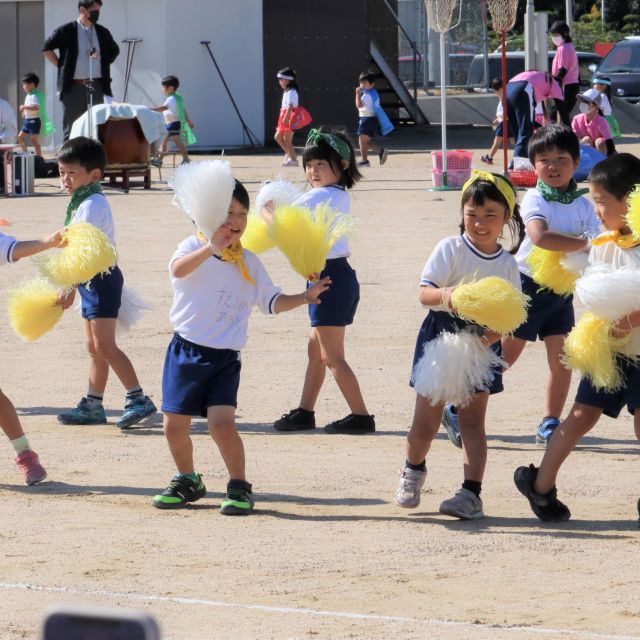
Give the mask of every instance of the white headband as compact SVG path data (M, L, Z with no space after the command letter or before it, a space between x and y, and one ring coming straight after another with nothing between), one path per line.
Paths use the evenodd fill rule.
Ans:
M293 76L287 75L280 73L278 73L276 78L289 80L292 81L296 79Z

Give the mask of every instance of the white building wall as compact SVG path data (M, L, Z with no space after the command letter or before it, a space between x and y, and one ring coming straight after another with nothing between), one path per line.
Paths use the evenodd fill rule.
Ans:
M127 46L122 39L136 37L144 40L136 45L127 99L129 103L156 106L164 100L160 83L161 77L171 74L179 77L186 108L195 125L194 132L199 141L193 148L220 148L242 146L250 142L243 134L243 128L206 49L199 41L210 40L213 53L244 121L260 142L264 142L262 0L104 0L99 23L109 29L122 50L112 69L114 100L123 101ZM56 27L77 18L77 0L45 0L45 35L49 35ZM61 132L62 105L55 95L56 70L47 62L46 85L49 109L55 116L57 129ZM61 134L57 133L56 144L61 143Z

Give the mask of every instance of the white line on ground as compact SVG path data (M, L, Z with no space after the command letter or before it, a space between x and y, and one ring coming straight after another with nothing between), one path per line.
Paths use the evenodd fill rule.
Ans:
M639 640L640 636L634 636L602 634L581 630L561 629L527 626L514 626L501 624L475 623L445 619L418 618L349 612L316 610L312 609L226 602L199 598L185 598L169 596L104 591L71 587L56 587L24 583L0 583L0 589L7 590L39 591L41 592L124 599L132 601L157 602L250 610L255 610L271 613L283 613L310 616L319 616L391 623L465 627L472 629L491 629L516 632L525 632L542 635L561 635L598 640Z

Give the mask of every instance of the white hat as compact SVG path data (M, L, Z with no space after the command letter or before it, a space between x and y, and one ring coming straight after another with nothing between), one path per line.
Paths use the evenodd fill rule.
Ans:
M578 98L580 98L586 101L594 103L600 108L602 98L601 93L594 89L590 89L586 91L578 94Z

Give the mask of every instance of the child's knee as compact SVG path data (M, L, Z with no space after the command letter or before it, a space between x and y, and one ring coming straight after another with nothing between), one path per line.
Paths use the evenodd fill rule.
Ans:
M95 351L95 355L102 357L103 359L110 360L118 350L118 348L114 340L96 340L94 339L93 343Z
M208 430L213 439L219 442L222 441L228 441L237 439L240 437L235 426L235 420L229 419L218 419L213 421L210 420L208 424Z

